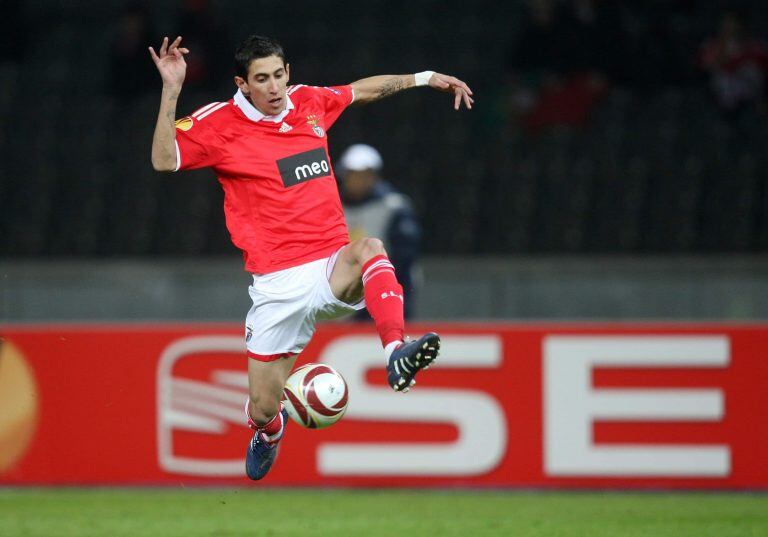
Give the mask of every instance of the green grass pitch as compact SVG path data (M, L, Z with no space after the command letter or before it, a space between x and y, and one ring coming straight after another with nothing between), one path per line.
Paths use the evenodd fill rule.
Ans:
M618 536L689 537L768 536L768 494L684 493L590 493L477 491L387 490L259 489L255 487L239 489L108 489L0 489L0 536L185 536L306 536L322 535L371 537L378 536L554 536L614 537Z

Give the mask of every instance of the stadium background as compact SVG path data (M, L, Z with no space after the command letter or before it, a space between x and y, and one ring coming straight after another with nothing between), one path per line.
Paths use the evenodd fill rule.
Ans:
M454 74L471 84L478 102L472 111L454 112L447 96L425 90L412 91L371 106L348 110L330 133L332 159L351 143L368 142L382 151L385 176L412 199L424 228L423 285L415 310L418 322L468 322L478 332L513 329L561 330L541 321L578 321L589 330L623 334L649 328L650 332L721 333L753 329L755 336L732 353L735 361L747 353L753 390L768 381L762 353L768 307L768 134L764 91L757 91L742 107L726 108L712 91L710 75L701 65L702 48L718 31L724 13L735 8L758 43L768 39L768 13L762 1L553 2L560 15L549 29L538 28L532 19L547 2L300 2L283 5L254 2L1 1L0 9L0 328L5 338L3 362L10 363L8 341L27 358L38 386L51 385L61 406L91 403L76 397L77 373L52 367L44 343L78 331L99 335L105 320L117 331L103 341L106 346L137 326L152 330L195 330L236 333L247 306L247 277L223 227L221 190L209 171L163 176L150 169L149 152L160 84L145 49L166 35L182 34L192 54L179 114L231 95L231 47L252 31L275 36L285 45L294 83L343 84L373 74L431 69ZM553 75L583 92L581 101L547 102L533 112L525 107L540 82ZM708 520L716 536L766 529L765 496L757 495L755 515ZM12 434L29 436L32 447L54 441L59 432L39 426L54 419L55 410L33 406L38 415L34 430ZM47 482L26 467L21 453L0 483ZM5 519L9 534L22 533L24 507ZM750 398L755 418L768 416L768 402ZM120 434L97 421L89 424L89 435ZM74 465L59 483L88 482ZM756 427L744 438L758 445L767 438L763 427ZM747 488L767 488L764 472L756 471ZM5 385L0 361L0 388L13 403L20 396ZM3 496L20 506L25 496L9 487ZM432 488L473 486L467 482L437 481ZM73 382L70 391L56 386L54 372ZM462 384L454 378L436 376L438 386ZM61 359L79 352L52 346ZM510 509L510 497L501 494L499 510ZM31 501L53 506L61 496ZM432 427L439 439L451 439L450 434ZM669 481L654 481L651 488L667 488ZM723 505L747 496L723 496ZM90 350L83 368L101 352ZM511 351L502 357L507 367L515 357ZM98 483L121 483L102 475ZM311 485L335 484L320 477ZM589 487L616 486L595 480ZM699 384L718 384L706 375ZM328 330L343 335L343 325Z

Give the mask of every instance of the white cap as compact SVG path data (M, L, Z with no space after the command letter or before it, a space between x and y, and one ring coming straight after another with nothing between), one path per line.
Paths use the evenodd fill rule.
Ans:
M340 165L342 170L359 171L368 169L372 169L377 171L381 169L383 164L382 158L379 152L371 146L364 144L354 144L347 149L340 158Z

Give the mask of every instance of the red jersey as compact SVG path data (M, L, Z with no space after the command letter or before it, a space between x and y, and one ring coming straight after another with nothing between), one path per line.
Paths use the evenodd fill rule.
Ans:
M354 98L351 86L323 87L298 85L287 88L286 110L276 116L264 116L239 91L228 102L212 103L176 122L177 170L210 167L215 171L225 193L224 208L227 226L234 244L243 251L246 271L263 274L295 266L326 257L349 242L349 238L335 178L328 153L327 131Z

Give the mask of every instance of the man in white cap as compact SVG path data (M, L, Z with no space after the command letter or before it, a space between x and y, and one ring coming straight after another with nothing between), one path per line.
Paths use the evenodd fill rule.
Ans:
M420 244L420 228L410 201L406 196L396 191L392 185L380 176L384 161L379 152L368 144L354 144L345 150L341 157L338 168L341 179L341 189L344 212L351 240L368 236L373 236L381 238L400 282L404 290L405 308L405 319L409 318L413 313L415 288L417 278L417 261ZM363 309L355 316L366 320L369 314Z

